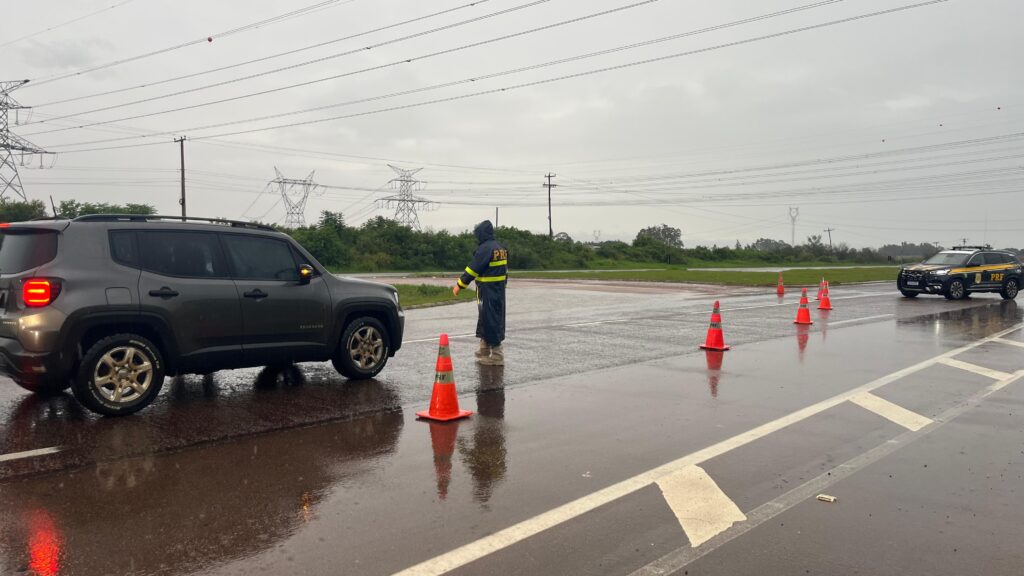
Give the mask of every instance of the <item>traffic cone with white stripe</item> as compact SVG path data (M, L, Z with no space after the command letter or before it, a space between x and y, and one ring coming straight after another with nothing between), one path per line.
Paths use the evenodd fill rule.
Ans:
M829 292L829 285L826 280L824 287L824 291L820 302L818 308L820 310L828 311L833 309L830 301Z
M719 301L715 301L709 327L706 338L706 342L700 346L701 349L717 351L722 351L729 350L729 346L725 345L721 322L720 308Z
M818 291L815 300L819 302L822 298L824 288L825 284L825 280L823 276L819 282Z
M781 271L779 273L777 285L777 297L784 297L785 290L783 280L783 275Z
M436 374L429 409L416 413L417 417L439 421L447 421L469 416L473 412L460 410L457 397L453 372L453 367L450 355L449 338L447 334L441 334L436 369Z
M808 307L807 289L803 288L796 319L794 322L795 324L808 325L813 324Z

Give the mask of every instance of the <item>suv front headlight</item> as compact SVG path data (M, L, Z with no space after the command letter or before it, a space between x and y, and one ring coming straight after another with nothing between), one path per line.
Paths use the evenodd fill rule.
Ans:
M941 270L933 271L931 274L935 276L944 276L949 274L949 269L944 269L946 270Z

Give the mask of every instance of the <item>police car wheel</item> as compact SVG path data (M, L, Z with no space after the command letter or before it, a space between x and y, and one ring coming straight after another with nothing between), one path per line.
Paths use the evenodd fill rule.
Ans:
M900 292L904 297L911 298L918 296L919 292L908 291L901 288Z
M947 299L954 300L959 300L965 298L967 295L967 290L962 280L958 279L953 279L946 285L945 295Z
M1000 293L1003 299L1012 300L1017 296L1019 289L1018 280L1011 278L1004 285Z

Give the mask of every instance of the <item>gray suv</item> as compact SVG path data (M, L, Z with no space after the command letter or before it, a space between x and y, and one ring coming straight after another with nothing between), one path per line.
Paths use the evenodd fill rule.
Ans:
M29 391L52 394L69 388L83 405L102 415L125 415L142 409L158 395L165 376L247 367L330 360L343 376L355 379L373 378L401 346L405 316L392 286L333 276L289 236L262 225L224 220L151 216L89 215L70 220L42 220L0 225L0 370Z

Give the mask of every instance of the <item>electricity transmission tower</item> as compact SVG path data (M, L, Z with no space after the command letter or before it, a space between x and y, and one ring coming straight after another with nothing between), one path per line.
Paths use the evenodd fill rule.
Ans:
M389 181L390 188L398 190L398 194L379 199L377 202L380 207L387 209L395 208L395 220L400 224L416 230L420 229L420 224L418 216L418 210L430 210L436 207L434 203L424 198L414 195L413 192L421 190L424 183L413 178L422 168L407 170L389 164L389 166L398 176Z
M276 178L269 184L277 186L285 205L286 210L285 227L290 228L298 228L306 226L304 212L309 195L319 187L312 181L315 171L310 173L305 179L293 179L285 178L275 166Z
M792 225L791 232L791 246L796 246L795 241L795 227L797 218L799 214L799 208L789 207L789 213L791 220Z
M14 124L18 124L18 115L20 110L26 110L30 107L21 105L9 94L29 81L27 80L19 81L0 81L0 200L5 200L9 191L23 200L27 200L18 171L18 165L27 166L34 155L39 155L40 168L43 168L43 156L49 153L26 140L11 133L9 124L10 112L14 111Z

